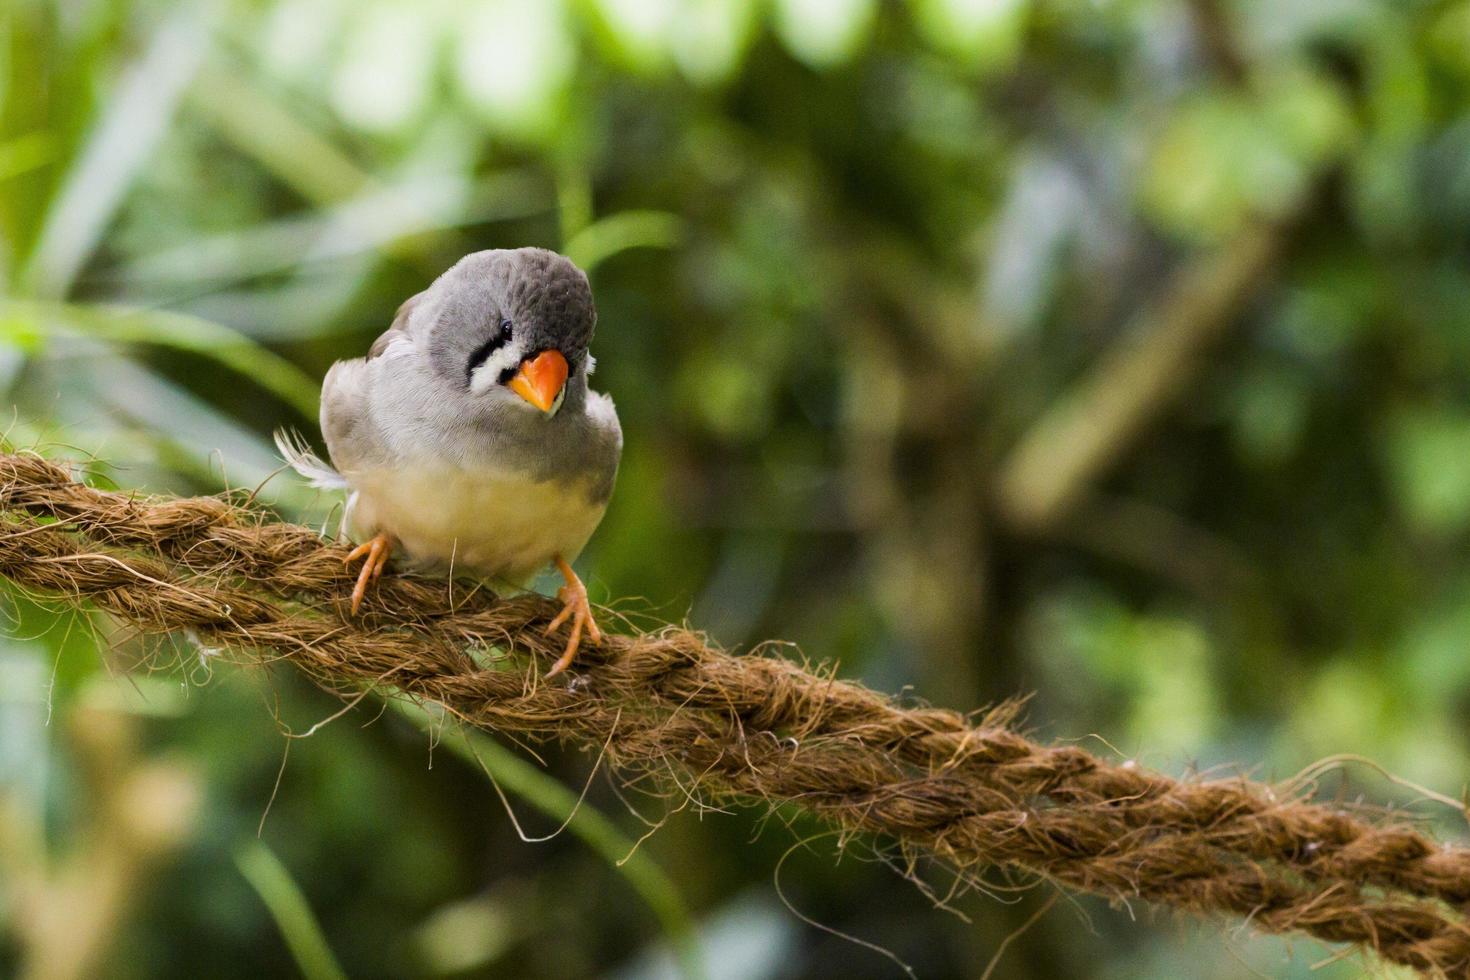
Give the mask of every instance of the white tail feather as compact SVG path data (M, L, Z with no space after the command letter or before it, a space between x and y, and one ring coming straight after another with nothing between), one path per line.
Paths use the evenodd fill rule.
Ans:
M326 490L344 490L350 487L344 477L310 448L300 434L290 430L278 429L274 434L275 445L287 464L316 488Z

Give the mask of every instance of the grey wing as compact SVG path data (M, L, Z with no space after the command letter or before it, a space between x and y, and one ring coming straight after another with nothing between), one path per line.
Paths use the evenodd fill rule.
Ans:
M402 351L403 345L413 345L419 324L412 314L420 307L427 292L419 292L400 305L389 328L374 341L365 358L337 362L329 371L324 381L320 417L321 428L333 463L340 470L350 470L384 458L388 453L383 431L374 413L374 388L379 382L391 347Z
M324 380L320 416L321 428L333 466L345 473L360 468L383 455L383 447L379 427L373 416L371 395L375 377L374 362L362 358L334 363Z
M413 312L419 305L427 291L414 295L400 305L389 328L375 340L369 349L366 359L370 361L380 357L394 340L409 336L410 325Z

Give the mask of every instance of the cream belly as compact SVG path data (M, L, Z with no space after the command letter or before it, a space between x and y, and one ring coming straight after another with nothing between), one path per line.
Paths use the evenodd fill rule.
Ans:
M358 541L380 532L388 533L406 556L416 562L441 567L448 566L515 583L524 583L559 556L570 562L580 553L604 514L606 503L593 503L584 483L540 482L500 472L417 467L400 470L376 469L344 473L353 489L347 505L346 526Z

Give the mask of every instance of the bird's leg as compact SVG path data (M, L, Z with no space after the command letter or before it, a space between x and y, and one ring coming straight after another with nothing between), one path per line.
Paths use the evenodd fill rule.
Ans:
M379 578L391 552L391 540L387 534L379 533L367 541L360 544L349 553L343 561L347 564L366 556L358 576L351 598L351 613L356 616L369 583Z
M547 635L553 633L570 619L572 623L571 633L566 650L545 676L551 677L565 670L572 662L579 648L584 626L590 640L595 644L601 643L601 633L593 617L585 586L568 563L559 555L554 562L567 583L558 591L558 598L563 601L564 607L546 628Z

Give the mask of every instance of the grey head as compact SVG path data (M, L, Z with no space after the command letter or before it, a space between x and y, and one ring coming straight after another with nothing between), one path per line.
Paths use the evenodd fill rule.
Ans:
M399 315L414 333L422 332L421 344L435 373L449 384L479 398L537 409L552 416L564 405L579 409L586 397L587 375L594 364L588 351L597 318L588 278L573 262L558 254L538 247L509 250L487 250L467 255L409 303Z
M593 362L587 348L597 319L587 278L570 260L544 249L526 248L471 253L401 306L390 328L374 342L364 360L340 362L328 376L323 390L322 426L334 461L343 472L409 464L452 462L469 469L490 465L530 474L537 480L589 481L595 500L608 499L623 442L612 400L587 389Z

